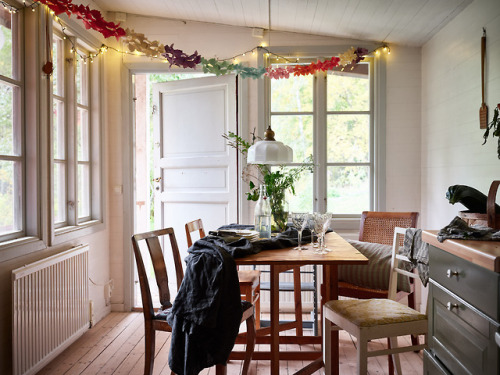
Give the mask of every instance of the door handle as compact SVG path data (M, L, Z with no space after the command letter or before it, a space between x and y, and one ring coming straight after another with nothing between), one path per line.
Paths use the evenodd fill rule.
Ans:
M156 177L158 178L155 178L151 181L158 182L159 182L163 179L160 177Z

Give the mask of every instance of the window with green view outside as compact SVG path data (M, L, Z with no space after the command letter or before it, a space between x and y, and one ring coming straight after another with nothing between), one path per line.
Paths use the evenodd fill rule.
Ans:
M10 13L3 7L0 11L0 136L0 210L2 214L0 218L0 238L6 240L17 233L23 232L23 209L25 193L23 189L24 157L22 149L21 94L20 59L18 38L19 34L18 15Z
M313 76L301 76L278 80L272 79L270 86L270 120L276 139L291 147L294 153L294 165L304 162L309 155L313 156L315 164L314 173L304 173L301 179L295 185L295 195L288 194L287 199L289 212L327 211L339 216L357 216L364 210L370 210L374 205L373 198L373 111L371 62L367 61L359 64L352 69L339 70L317 73Z

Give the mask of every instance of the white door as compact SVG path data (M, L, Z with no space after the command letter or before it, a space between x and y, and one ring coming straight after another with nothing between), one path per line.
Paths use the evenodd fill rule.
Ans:
M187 244L184 226L186 222L201 218L207 232L225 224L236 222L238 213L237 170L236 150L227 145L222 135L230 131L235 132L237 127L236 94L236 77L232 75L218 77L209 77L154 84L153 88L154 116L154 163L155 191L154 208L155 228L170 227L174 228L182 259L187 255ZM168 269L170 275L174 271Z

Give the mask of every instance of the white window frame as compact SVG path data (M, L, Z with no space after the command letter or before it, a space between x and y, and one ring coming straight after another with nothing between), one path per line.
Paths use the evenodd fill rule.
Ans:
M0 241L4 242L13 240L26 236L26 191L24 187L26 183L26 156L25 154L26 148L24 144L25 134L23 125L24 123L24 91L23 54L23 45L22 41L23 27L22 16L18 13L12 13L11 18L12 22L11 27L13 39L12 42L13 53L12 68L12 77L0 75L0 83L6 86L13 88L12 93L13 95L12 122L13 141L18 144L14 147L13 154L5 155L0 155L0 161L14 162L20 165L18 168L20 175L19 179L14 178L13 185L14 209L17 213L13 216L15 229L10 232L0 236Z
M82 59L79 55L68 51L73 47L81 52L96 54L98 50L99 41L90 39L77 28L64 24L64 32L67 36L65 50L65 64L71 64L65 68L66 111L66 142L67 162L66 187L67 191L66 212L66 221L62 223L54 223L53 189L51 189L51 204L49 208L51 212L50 231L49 229L50 244L54 245L68 241L83 235L90 234L102 229L103 219L103 203L104 194L102 174L103 170L102 155L102 104L103 90L101 77L103 68L102 56L87 60L88 72L88 100L86 105L77 102L75 74L76 74L76 59ZM78 108L84 108L88 110L89 131L89 161L84 163L90 167L89 179L90 191L90 214L82 217L78 214L78 166L82 162L78 160L77 147L77 122ZM49 171L50 177L50 187L54 186L53 166L54 160L53 149L50 145L51 167ZM52 134L52 110L49 114L50 134ZM51 25L56 29L60 29L60 23ZM50 85L51 99L52 97L52 85ZM50 108L52 108L52 100L50 100ZM53 140L51 135L51 145Z
M371 163L370 184L371 205L370 210L385 211L385 82L385 59L382 55L377 57L367 57L370 63L371 84L370 89L370 105L373 110L370 122L371 133L370 156ZM314 101L314 142L313 147L316 167L313 181L314 197L313 210L323 212L326 208L326 171L328 165L337 165L333 163L318 164L318 158L326 161L326 118L327 114L325 102ZM286 57L293 57L321 59L337 55L348 50L351 46L337 46L333 47L276 47L270 48L274 53ZM259 83L259 94L258 106L259 110L258 125L258 134L263 134L265 129L271 118L270 93L270 78L266 78ZM336 215L336 230L343 231L354 231L359 229L360 213L353 215ZM316 73L315 86L315 96L320 91L326 96L326 73ZM270 57L261 50L259 56L258 65L270 66ZM290 166L298 165L301 163L291 163ZM370 51L375 46L367 46Z
M41 68L47 61L47 51L51 49L53 27L53 18L46 7L36 7L34 12L28 11L18 12L19 39L16 43L20 52L21 70L20 86L21 90L20 130L22 137L21 155L19 160L24 163L22 182L22 230L11 235L0 237L0 262L29 254L59 244L101 231L106 227L102 218L105 211L102 149L103 139L102 121L104 114L102 101L104 97L103 77L103 56L95 57L91 70L92 77L89 83L91 113L89 117L91 146L90 152L92 201L90 217L57 229L53 223L52 188L53 184L52 109L52 79L41 72ZM93 37L81 26L79 21L63 16L66 34L79 40L84 48L96 51L102 42ZM45 35L49 29L49 36Z

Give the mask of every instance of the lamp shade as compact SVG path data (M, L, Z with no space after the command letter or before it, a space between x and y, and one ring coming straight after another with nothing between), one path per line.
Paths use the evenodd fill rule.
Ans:
M285 145L281 142L274 140L274 133L269 125L265 135L265 139L257 142L248 149L247 159L247 163L252 164L279 164L288 163L293 161L293 151L290 147Z

